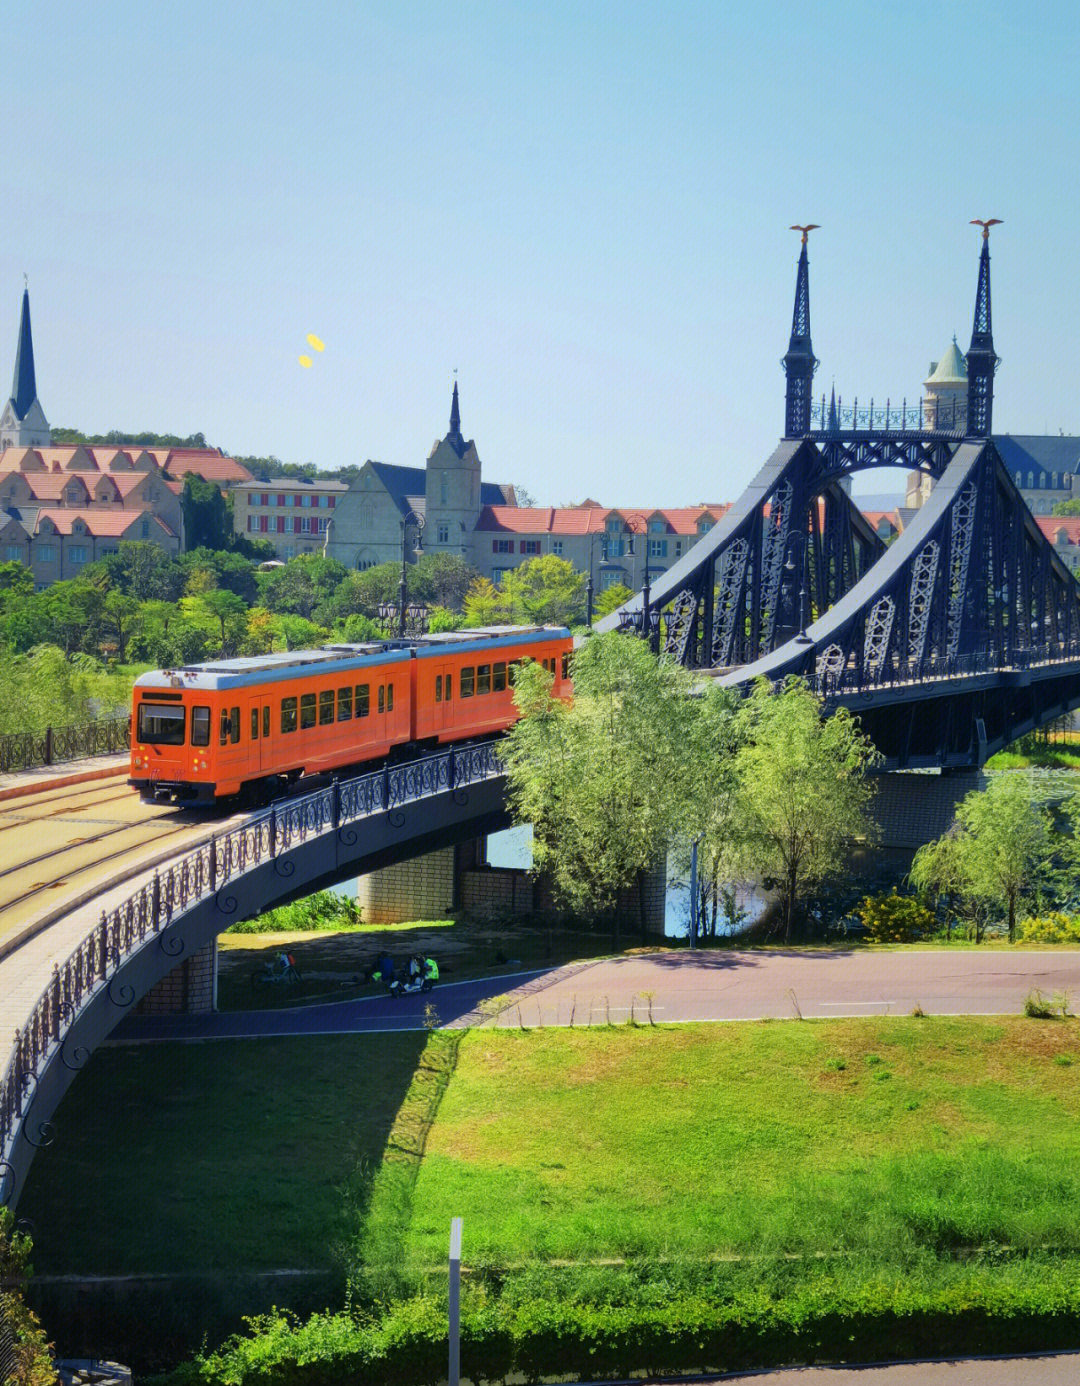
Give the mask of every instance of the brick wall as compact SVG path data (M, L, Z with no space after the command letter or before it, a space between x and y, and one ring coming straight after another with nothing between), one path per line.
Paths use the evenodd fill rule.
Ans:
M143 1015L207 1012L215 1009L216 994L217 945L216 938L171 970L135 1007L134 1013Z
M877 776L878 787L870 812L880 829L880 845L884 847L916 848L941 836L952 825L956 806L971 790L986 788L986 777L975 771L952 775L941 775L903 772Z
M374 924L396 923L414 919L442 919L447 917L455 907L455 848L447 847L421 857L387 867L358 878L357 897L365 923Z

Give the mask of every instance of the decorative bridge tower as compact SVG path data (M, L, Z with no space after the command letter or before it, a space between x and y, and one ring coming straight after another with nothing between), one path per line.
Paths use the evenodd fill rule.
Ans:
M989 227L1000 223L1000 219L993 218L986 220L973 220L971 224L982 226L982 241L977 292L971 343L967 356L968 383L967 436L974 438L989 438L991 434L994 374L999 360L994 351L991 321Z
M813 353L810 324L807 241L809 231L819 228L815 223L789 228L801 232L802 239L797 278L791 335L788 350L782 362L786 377L785 437L803 437L810 429L813 376L819 363Z

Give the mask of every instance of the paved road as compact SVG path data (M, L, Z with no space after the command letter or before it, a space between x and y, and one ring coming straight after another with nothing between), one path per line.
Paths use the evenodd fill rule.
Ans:
M661 953L587 962L551 971L441 984L429 994L395 998L383 996L271 1011L129 1018L114 1034L114 1039L198 1039L301 1033L312 1034L419 1029L429 1020L425 1007L433 1005L440 1025L480 1024L486 1016L478 1009L487 998L505 995L507 1003L494 1023L509 1026L625 1023L632 1009L637 1020L662 1022L898 1014L909 1014L917 1004L928 1014L1018 1014L1029 991L1068 992L1080 1003L1080 951L1002 952L959 949L892 952L709 951Z
M706 1378L686 1378L685 1383L668 1379L663 1383L635 1383L635 1386L703 1386L706 1381L733 1386L744 1383L748 1386L1076 1386L1080 1379L1080 1354L1067 1353L1004 1359L990 1358L828 1368L803 1368Z

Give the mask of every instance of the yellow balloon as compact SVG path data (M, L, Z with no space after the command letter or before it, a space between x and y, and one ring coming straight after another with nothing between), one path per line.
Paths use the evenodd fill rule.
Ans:
M314 334L309 333L306 338L307 342L312 349L320 353L325 350L325 346L322 340Z
M298 359L301 365L305 368L310 368L313 363L312 357L305 355L300 355Z

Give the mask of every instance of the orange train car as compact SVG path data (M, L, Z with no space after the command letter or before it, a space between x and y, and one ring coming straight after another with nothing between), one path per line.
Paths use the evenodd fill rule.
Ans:
M573 641L564 627L493 627L485 629L363 644L346 644L148 672L136 680L133 693L130 783L146 801L174 800L183 804L207 804L238 795L257 801L268 799L299 777L382 759L391 754L495 735L517 718L512 695L513 665L533 659L552 671L556 695L570 697L569 660Z

